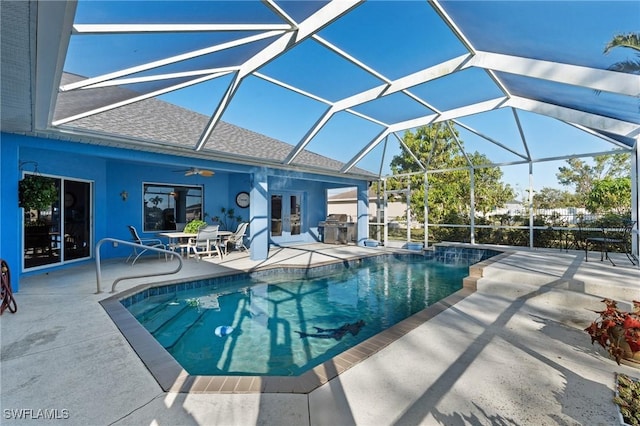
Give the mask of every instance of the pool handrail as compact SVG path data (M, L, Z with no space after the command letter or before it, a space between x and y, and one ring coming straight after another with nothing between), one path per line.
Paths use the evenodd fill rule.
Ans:
M155 276L176 274L182 269L183 263L181 256L179 256L173 251L148 246L128 241L112 238L102 238L96 245L95 254L96 270L97 290L95 294L101 293L101 284L102 278L101 273L100 250L103 243L110 242L148 250L171 255L176 257L178 259L179 263L178 267L173 271L126 276L118 278L112 283L111 293L115 293L115 288L118 283L123 280L130 279L151 277Z

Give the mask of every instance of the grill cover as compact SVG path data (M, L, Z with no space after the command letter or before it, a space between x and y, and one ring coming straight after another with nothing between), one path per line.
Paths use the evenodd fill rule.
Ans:
M326 219L325 222L331 222L346 223L348 220L348 215L346 214L329 214Z

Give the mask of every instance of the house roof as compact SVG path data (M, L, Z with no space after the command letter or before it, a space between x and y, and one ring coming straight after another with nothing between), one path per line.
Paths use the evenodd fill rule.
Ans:
M200 131L209 120L207 116L155 98L146 100L79 119L74 122L74 128L84 130L90 133L110 134L113 128L118 127L118 134L130 140L145 141L154 146L162 145L173 148L181 148L191 153L193 139L198 137ZM204 147L202 154L213 157L244 162L259 161L262 165L271 163L275 166L280 165L292 148L289 144L250 130L222 121L219 122L211 136L211 147ZM305 150L300 156L298 164L308 170L314 170L320 172L330 170L339 170L345 163ZM81 110L83 99L76 99L72 96L66 97L56 111L63 115L72 109ZM78 77L63 74L62 82L78 81ZM357 174L372 178L375 176L358 168ZM119 89L125 93L127 89Z
M492 164L519 164L636 148L640 130L640 76L613 66L631 60L623 48L603 55L603 48L615 35L637 32L640 3L619 1L525 2L483 1L276 1L170 1L122 2L81 0L77 2L2 2L2 130L95 143L114 144L134 149L176 152L186 156L223 159L366 178L378 173L402 147L402 132L432 123L448 121L462 134L467 151L499 150ZM555 142L558 126L569 128L598 142L585 144L578 138Z
M329 202L346 201L352 201L356 200L357 196L357 189L351 189L349 190L340 192L329 196L328 199ZM376 195L370 189L368 194L369 198Z

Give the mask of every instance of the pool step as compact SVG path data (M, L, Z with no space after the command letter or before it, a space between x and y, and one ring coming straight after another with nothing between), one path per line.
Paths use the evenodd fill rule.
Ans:
M205 314L206 310L200 310L192 308L182 310L172 318L166 322L154 332L152 334L156 339L164 348L169 349L175 345L191 328L195 326L204 314Z
M135 316L138 321L143 322L148 320L159 312L164 310L166 304L175 298L175 295L164 295L160 296L155 296L147 298L141 303L135 304L128 308L131 313Z
M185 311L190 310L190 307L184 304L178 303L163 305L163 309L157 310L154 315L149 317L145 320L140 322L151 334L155 334L169 323L173 321L175 317L180 315Z

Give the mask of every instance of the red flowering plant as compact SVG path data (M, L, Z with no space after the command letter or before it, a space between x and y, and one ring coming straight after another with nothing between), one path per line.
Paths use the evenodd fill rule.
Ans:
M605 307L604 311L594 311L600 315L585 331L591 336L592 343L597 342L608 351L611 357L619 364L622 359L640 362L640 301L633 301L633 312L627 312L618 309L616 301L609 299L604 299Z

